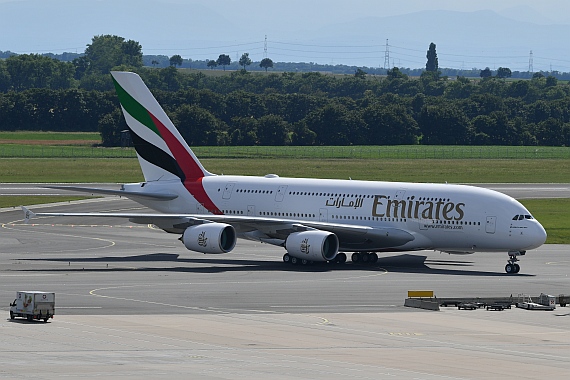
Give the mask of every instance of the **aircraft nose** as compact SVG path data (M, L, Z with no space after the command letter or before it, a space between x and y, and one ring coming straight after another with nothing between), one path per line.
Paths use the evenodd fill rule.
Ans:
M539 247L545 243L547 236L547 234L543 226L537 221L536 220L535 226L533 230L532 237L532 241L531 243L532 247L528 249L531 249L537 248Z

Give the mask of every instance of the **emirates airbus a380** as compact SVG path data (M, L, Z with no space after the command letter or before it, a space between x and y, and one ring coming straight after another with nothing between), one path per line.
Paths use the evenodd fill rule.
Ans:
M546 231L523 205L509 196L492 190L463 185L316 179L282 178L272 173L262 177L214 175L204 168L139 76L129 72L113 72L112 76L145 179L142 183L126 184L119 190L68 187L73 190L125 196L157 212L148 214L88 213L34 213L24 208L27 220L33 216L111 216L127 218L136 223L153 224L168 232L181 235L181 241L188 250L212 254L228 253L234 249L238 237L284 247L286 251L282 259L291 264L314 262L345 262L349 252L353 262L376 262L380 252L395 251L434 250L459 254L479 252L506 252L509 258L505 269L507 273L519 273L518 259L528 251L541 246L546 240Z

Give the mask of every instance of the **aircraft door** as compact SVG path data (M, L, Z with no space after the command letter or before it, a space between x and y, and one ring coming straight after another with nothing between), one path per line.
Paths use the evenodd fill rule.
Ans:
M287 189L287 185L281 185L283 186L279 186L276 194L275 199L276 202L280 202L283 201L284 197L285 194Z
M325 208L321 208L319 211L319 221L324 222L328 222L328 210Z
M486 233L493 234L495 233L496 227L496 216L488 216L486 219L486 225L485 227Z
M403 199L405 194L406 190L399 190L396 192L395 199L399 200Z
M196 206L196 213L199 214L205 214L206 212L206 210L203 204L201 203L197 203Z
M248 205L247 208L247 215L250 216L255 216L255 206L253 205Z
M223 199L230 199L234 187L236 183L237 182L230 182L226 184L223 194Z

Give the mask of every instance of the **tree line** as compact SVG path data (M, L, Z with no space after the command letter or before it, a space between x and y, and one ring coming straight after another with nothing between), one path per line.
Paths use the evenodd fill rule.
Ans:
M411 78L396 68L390 69L385 77L370 76L361 69L350 75L335 76L312 72L304 73L252 73L243 69L220 76L206 75L200 72L190 73L177 69L175 65L164 68L143 68L141 48L138 43L113 36L97 36L86 50L85 56L72 62L62 62L38 55L18 55L0 61L0 130L100 131L104 146L121 145L121 132L126 128L108 71L112 69L136 71L140 74L190 145L385 145L408 144L505 145L537 145L570 146L570 85L561 83L553 76L536 76L528 80L506 80L493 75L474 80L463 77L450 79L439 71L423 71L419 78Z

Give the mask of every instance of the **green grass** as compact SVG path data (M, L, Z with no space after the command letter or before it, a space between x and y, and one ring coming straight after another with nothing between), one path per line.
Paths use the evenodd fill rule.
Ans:
M135 149L111 148L106 148L95 146L91 143L75 145L57 145L35 144L20 144L0 143L0 157L5 158L35 158L39 159L50 158L68 158L72 159L77 158L124 158L128 157L132 158L136 157Z
M537 160L398 160L389 159L375 160L351 159L225 159L202 159L204 166L213 173L231 175L262 175L273 173L285 177L307 177L364 180L454 183L570 183L570 160L557 159ZM133 158L115 159L67 158L34 159L15 158L0 160L0 182L65 182L137 182L143 179L137 159Z
M67 196L14 196L6 195L1 197L0 198L0 208L17 207L24 205L28 206L29 205L42 204L73 201L92 198L93 197Z
M73 140L96 141L100 141L102 136L97 132L54 132L32 131L2 131L0 134L0 140L37 140L52 141Z

